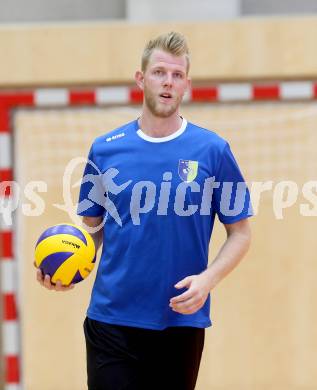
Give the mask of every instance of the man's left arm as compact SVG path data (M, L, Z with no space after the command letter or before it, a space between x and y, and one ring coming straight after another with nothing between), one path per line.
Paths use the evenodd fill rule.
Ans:
M178 289L186 287L187 289L184 293L170 299L170 307L175 311L184 314L193 314L203 306L207 298L210 291L227 275L238 265L248 250L251 242L251 232L248 219L244 219L231 224L224 224L227 234L227 238L213 262L208 267L205 271L198 275L191 275L178 282L175 286Z

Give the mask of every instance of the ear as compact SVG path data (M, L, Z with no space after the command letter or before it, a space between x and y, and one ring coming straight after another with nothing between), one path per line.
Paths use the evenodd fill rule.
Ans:
M187 97L190 93L192 85L192 81L191 78L187 78L187 84L184 92L184 96L187 98Z
M187 81L186 92L189 93L192 87L192 82L191 78L187 78Z
M135 80L138 87L143 91L144 89L144 75L142 71L136 71L135 76Z

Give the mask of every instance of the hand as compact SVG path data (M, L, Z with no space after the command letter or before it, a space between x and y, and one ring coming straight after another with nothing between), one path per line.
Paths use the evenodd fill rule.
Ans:
M38 268L36 277L39 283L46 288L50 290L59 291L66 291L70 290L74 288L74 284L70 284L69 286L63 286L60 280L57 281L56 284L52 284L51 281L50 275L43 275L41 269ZM34 262L34 266L37 268L35 264Z
M192 314L199 310L203 306L207 299L210 291L208 281L203 274L197 275L192 275L185 278L176 284L175 287L178 289L186 287L189 289L181 294L177 296L170 299L170 306L172 310L182 314Z

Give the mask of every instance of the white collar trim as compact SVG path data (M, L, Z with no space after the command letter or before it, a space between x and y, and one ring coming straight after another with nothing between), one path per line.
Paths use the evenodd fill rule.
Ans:
M136 133L143 139L150 142L157 143L166 142L174 139L180 136L185 130L187 126L187 120L184 118L182 118L182 124L180 128L178 130L171 134L167 136L163 137L152 137L146 134L140 129L138 129Z

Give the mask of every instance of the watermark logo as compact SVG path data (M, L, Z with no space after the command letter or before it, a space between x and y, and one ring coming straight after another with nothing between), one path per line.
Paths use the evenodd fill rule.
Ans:
M105 215L105 220L112 218L121 228L123 224L123 214L125 219L130 218L134 225L140 225L142 216L151 212L158 217L173 213L181 217L189 217L197 213L203 216L211 215L214 211L213 198L213 189L218 189L223 185L221 192L218 196L220 207L219 211L228 216L235 216L242 212L245 206L248 193L245 183L217 183L214 177L209 177L201 184L195 181L198 169L198 161L180 160L178 173L182 172L181 182L176 176L173 184L173 172L163 172L161 183L155 183L150 180L142 180L133 182L133 180L122 180L119 170L111 167L102 173L93 161L87 161L86 172L81 182L81 194L79 203L76 209L69 198L71 189L69 184L75 165L83 161L72 159L66 168L63 180L63 190L65 205L54 205L65 211L67 210L73 221L78 217L77 213L84 215Z
M301 185L293 181L287 180L278 182L268 181L254 181L248 183L249 192L245 182L217 182L214 177L208 177L202 182L195 181L198 171L198 161L180 160L178 167L178 176L168 171L163 173L161 182L153 182L149 180L134 181L128 178L123 179L118 169L111 168L102 173L93 162L81 157L70 160L66 167L62 179L62 186L63 204L53 204L53 206L67 213L69 219L76 224L81 224L81 217L77 214L98 215L89 213L97 208L105 217L103 221L99 226L90 229L91 233L99 230L104 224L108 218L112 218L118 226L122 227L129 217L134 225L140 225L142 221L142 216L151 213L157 217L165 216L172 213L180 217L189 217L197 213L202 216L212 216L215 212L225 217L235 217L242 213L245 216L258 214L262 196L266 193L270 195L273 213L276 219L284 219L286 209L297 206L301 216L317 217L317 180L310 180ZM24 216L34 217L42 215L45 211L46 205L40 194L49 191L48 185L43 181L31 181L22 189L18 182L10 181L2 181L0 185L0 222L8 226L13 224L13 214L18 208ZM77 168L84 165L89 168L83 178L73 184L74 173ZM86 187L79 203L73 197L74 190Z

